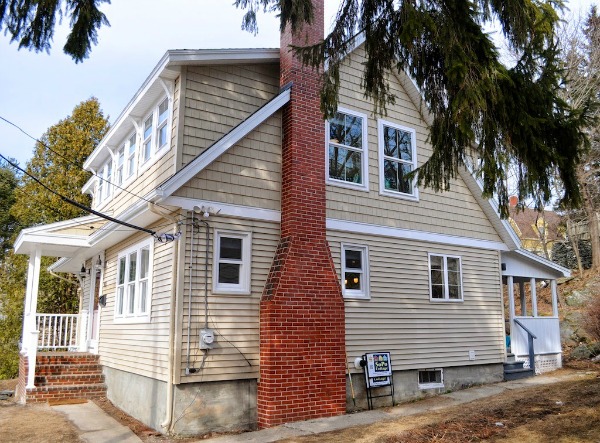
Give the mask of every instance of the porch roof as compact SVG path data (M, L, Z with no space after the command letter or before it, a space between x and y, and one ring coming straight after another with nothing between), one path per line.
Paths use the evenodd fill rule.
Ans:
M78 272L83 262L130 236L134 231L114 222L107 221L99 216L91 215L60 222L33 227L25 229L19 234L14 246L15 253L32 255L38 249L42 256L63 257L50 268L56 272ZM137 226L146 227L159 220L163 217L150 209L152 204L145 201L141 201L119 216L119 220L127 222Z
M513 251L502 252L502 266L503 264L502 276L512 276L516 278L515 281L519 281L520 278L527 280L531 278L551 280L564 277L570 277L571 273L568 269L526 250L520 248Z

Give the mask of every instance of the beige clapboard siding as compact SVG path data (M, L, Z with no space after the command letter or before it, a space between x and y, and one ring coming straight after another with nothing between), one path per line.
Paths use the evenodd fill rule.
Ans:
M188 308L190 275L188 266L190 262L191 238L189 231L186 235L186 265L180 314L182 319L180 335L179 356L181 382L190 382L239 379L240 378L258 378L259 344L259 303L279 238L279 224L258 221L230 219L222 217L208 219L211 226L211 238L209 248L209 274L208 279L209 301L209 326L216 330L216 346L208 354L202 370L196 375L185 376L188 343L187 336L188 319L191 318L190 346L192 367L200 368L203 353L199 349L199 332L204 326L204 261L206 244L204 231L194 234L194 262L192 284L192 302L191 317ZM252 232L251 295L227 294L212 294L212 281L213 245L215 229L245 232ZM246 362L250 360L251 366Z
M218 159L208 166L179 190L175 192L176 196L277 210L280 208L281 166L281 114L277 112Z
M346 234L329 231L328 238L336 269L341 273L341 242L368 246L370 278L370 300L345 300L346 316L347 350L350 361L368 351L386 350L392 353L394 368L399 369L412 369L502 362L503 355L503 335L501 291L498 273L499 264L497 251L459 247L376 236ZM459 255L462 262L464 302L455 303L431 302L429 295L428 253ZM468 361L468 350L476 350L476 361Z
M244 65L232 66L193 67L186 70L185 113L184 120L182 165L188 163L277 94L279 88L278 65ZM281 115L278 111L174 194L184 197L278 210L280 206L281 166Z
M419 202L379 195L378 145L377 118L372 115L373 108L371 102L365 100L360 86L364 57L364 51L360 48L350 55L341 70L340 106L366 114L368 118L368 134L369 192L363 192L331 185L327 185L327 216L331 218L445 234L499 241L498 235L460 178L452 181L451 190L439 194L427 189L419 188ZM388 114L384 119L416 130L418 165L423 164L431 153L431 147L427 142L428 130L417 109L395 77L392 74L389 78L391 87L397 97L396 104L388 106Z
M138 146L138 160L135 178L130 182L126 180L123 187L125 190L113 188L113 196L106 205L97 208L103 212L112 212L113 215L117 215L128 209L131 205L141 201L141 197L143 197L156 188L174 173L174 168L176 153L179 112L180 78L175 79L174 93L170 118L171 118L170 149L161 157L155 160L151 159L152 164L147 168L142 167L141 172L139 163L140 153L140 146ZM141 143L138 135L138 145ZM131 129L134 130L133 123Z
M137 233L105 252L106 260L103 293L107 295L107 306L101 310L101 328L99 344L99 352L102 357L102 363L107 366L166 381L168 364L170 308L172 281L174 242L163 244L155 242L151 264L152 268L151 319L149 323L123 323L115 322L114 315L116 294L117 260L119 252L147 239L149 234ZM162 220L157 225L165 225Z
M185 110L183 146L183 165L187 164L223 135L246 118L257 109L278 93L279 85L278 64L259 65L233 65L189 67L186 73Z

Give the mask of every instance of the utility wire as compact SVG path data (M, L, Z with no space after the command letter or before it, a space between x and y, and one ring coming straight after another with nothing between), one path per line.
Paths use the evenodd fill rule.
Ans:
M14 127L25 135L29 138L38 143L56 155L60 157L66 161L74 166L87 172L91 172L94 176L107 183L125 192L130 195L147 202L163 208L164 209L169 211L170 209L166 207L152 202L148 199L133 192L119 185L100 176L94 172L85 170L81 165L73 161L59 152L50 147L48 144L33 136L27 132L22 128L16 124L9 120L1 116L0 115L0 120L1 120Z
M56 195L64 201L80 209L115 223L147 233L158 239L159 237L156 232L149 229L137 226L117 219L90 208L68 197L67 197L52 189L43 183L36 177L20 167L1 154L0 153L0 158L4 159L10 165L25 174L49 192Z

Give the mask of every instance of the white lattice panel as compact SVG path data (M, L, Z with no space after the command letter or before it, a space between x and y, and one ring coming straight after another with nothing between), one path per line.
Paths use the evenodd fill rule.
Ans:
M556 370L562 367L562 354L552 354L550 355L535 355L535 371L537 375ZM523 368L530 368L529 356L516 356L515 360L524 362Z

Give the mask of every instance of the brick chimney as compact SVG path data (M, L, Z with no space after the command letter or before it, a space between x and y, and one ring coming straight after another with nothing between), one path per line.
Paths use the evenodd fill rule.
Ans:
M282 86L292 81L291 99L283 111L281 237L261 300L260 311L260 379L258 385L258 423L261 428L274 426L287 422L345 414L346 398L345 373L345 315L341 290L326 238L325 144L325 124L319 108L319 74L310 68L303 68L300 63L289 51L289 44L305 45L321 41L324 36L324 0L314 0L314 22L293 35L288 27L281 36L280 80Z
M509 207L514 208L517 206L518 202L518 197L514 195L513 195L509 197Z

